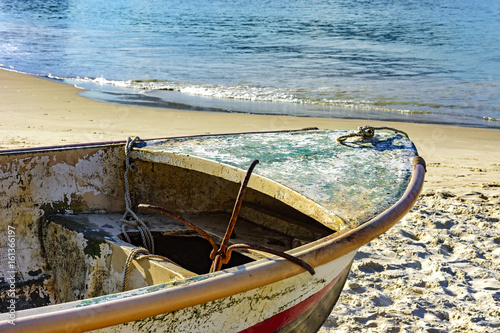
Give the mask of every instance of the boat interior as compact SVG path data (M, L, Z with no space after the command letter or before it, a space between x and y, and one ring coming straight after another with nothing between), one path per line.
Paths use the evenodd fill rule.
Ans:
M12 176L26 184L8 205L3 206L3 216L16 230L16 258L15 283L6 272L0 279L1 312L8 312L8 295L15 293L17 300L16 309L21 310L91 298L159 284L175 284L182 280L209 273L213 261L210 256L213 247L205 237L178 219L147 208L138 208L139 204L155 205L172 212L200 228L220 245L225 236L245 173L244 170L224 169L223 176L195 170L164 161L152 161L135 154L131 158L131 172L127 177L123 145L101 148L90 148L83 154L75 150L52 152L47 160L42 153L20 154L1 163L11 163ZM227 244L252 244L282 252L301 246L335 232L315 218L277 197L248 186L232 233ZM250 248L236 248L222 269L233 267L272 257L271 253ZM129 185L131 208L147 228L153 240L154 251L144 236L144 230L122 222L125 218L134 222L127 214L126 193ZM63 191L64 199L41 202L40 198L50 191ZM37 168L29 171L25 168L15 167L21 159L25 166L29 163L38 163ZM278 187L281 194L291 190L274 183L268 186ZM139 247L150 250L131 254ZM78 168L84 162L87 168ZM2 248L8 246L2 239Z

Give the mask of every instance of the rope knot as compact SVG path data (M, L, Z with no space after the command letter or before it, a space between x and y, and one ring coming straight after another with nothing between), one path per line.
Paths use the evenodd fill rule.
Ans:
M375 130L390 130L403 135L407 137L408 139L408 134L403 131L396 129L392 127L380 126L382 127L364 126L360 126L357 133L350 133L346 135L341 136L337 138L337 141L341 143L352 137L361 137L362 140L369 140L373 138L375 134Z
M363 140L368 140L373 138L375 133L375 129L373 127L367 126L361 126L359 127L358 128L358 135L359 133Z

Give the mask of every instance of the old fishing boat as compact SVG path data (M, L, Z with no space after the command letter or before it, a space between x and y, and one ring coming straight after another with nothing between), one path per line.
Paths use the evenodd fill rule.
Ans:
M1 297L0 332L76 332L94 330L104 332L316 332L331 311L344 285L357 249L387 230L406 214L415 202L423 184L425 166L413 145L403 132L365 127L355 134L344 131L308 129L302 130L181 137L149 140L131 139L127 141L0 151L0 250L0 277Z

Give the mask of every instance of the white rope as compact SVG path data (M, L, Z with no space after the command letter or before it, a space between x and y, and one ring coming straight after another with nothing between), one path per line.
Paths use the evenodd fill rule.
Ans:
M125 147L125 151L126 155L125 160L126 165L124 177L125 199L126 209L121 221L122 223L122 230L123 234L127 241L127 242L131 243L130 239L126 231L127 226L134 226L139 231L144 247L148 249L149 252L154 253L154 240L152 235L149 229L145 223L138 217L132 209L132 202L130 192L129 177L129 173L132 168L130 162L130 153L132 149L134 144L140 138L137 136L132 140L129 136L127 139L127 143ZM131 216L132 220L128 218Z
M150 259L157 260L166 261L173 264L179 266L175 262L163 256L158 255L150 254L148 250L142 247L134 247L127 257L125 265L124 275L122 287L122 291L127 291L129 282L130 273L132 266L132 261L135 260L137 261L143 259ZM182 279L186 278L181 274L172 270L168 270L172 273L176 275ZM138 254L144 254L138 258L137 256Z
M405 132L392 127L380 126L381 127L365 126L360 126L357 133L350 133L346 135L338 137L337 140L339 142L343 142L347 140L348 138L353 137L360 137L364 140L367 140L372 139L375 133L375 130L390 130L408 137L407 133Z

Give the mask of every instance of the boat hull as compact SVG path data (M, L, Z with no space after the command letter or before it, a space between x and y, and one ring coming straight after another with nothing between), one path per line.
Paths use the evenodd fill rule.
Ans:
M352 261L343 271L343 272L327 285L319 292L311 296L306 300L289 309L262 322L244 331L245 332L316 332L325 321L330 314L338 299L348 277Z
M119 292L125 285L125 260L137 244L124 241L122 231L113 224L119 225L121 215L127 208L123 198L127 192L125 184L130 181L134 198L171 209L196 220L215 236L225 227L239 186L245 175L244 170L223 163L185 154L139 149L130 154L138 170L128 180L124 167L128 158L123 143L104 143L33 150L22 150L0 154L0 191L8 200L1 202L0 219L7 222L1 227L15 230L16 261L12 267L15 283L5 285L5 295L12 291L18 299L32 300L39 296L48 302L42 306L24 310L19 301L13 318L9 311L0 315L0 331L5 332L76 332L94 330L102 332L172 331L179 332L315 332L330 313L341 292L357 249L390 228L411 208L421 190L425 168L418 160L411 179L398 180L399 191L406 191L399 200L374 204L363 214L355 213L356 217L376 216L365 223L355 222L351 228L343 227L343 221L330 210L287 187L259 175L252 176L241 214L241 222L232 241L260 239L310 265L315 272L308 271L295 263L276 256L242 252L243 261L212 273L191 271L190 266L151 259L137 260L131 264L130 291ZM164 240L179 237L184 242L195 238L184 226L150 216L149 227L158 227L159 251ZM401 137L391 137L372 152L378 154L387 150L391 154L404 153L403 174L409 167L408 156L415 155L415 151L405 143L398 143L393 150L387 148ZM0 237L2 251L9 247L9 239ZM370 147L362 147L363 151L371 153ZM308 157L302 151L296 158ZM179 252L190 252L189 246ZM378 171L384 169L379 162ZM390 187L394 184L388 176ZM5 282L8 275L1 276Z
M173 332L316 332L331 312L342 290L348 275L354 254L354 252L324 267L318 267L314 279L305 274L286 279L275 283L214 301L124 324L101 329L95 332L115 332L119 333L145 331L150 332L163 332L166 327ZM78 329L77 324L67 328L71 330ZM239 320L227 320L227 318L236 318Z

